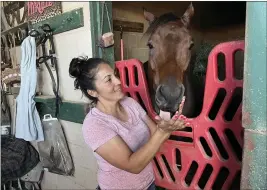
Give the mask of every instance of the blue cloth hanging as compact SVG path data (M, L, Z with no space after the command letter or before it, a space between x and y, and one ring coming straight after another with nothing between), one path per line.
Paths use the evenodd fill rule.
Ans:
M44 141L44 135L41 121L35 105L34 97L36 92L37 82L36 58L36 46L34 37L28 36L23 40L21 47L21 52L22 54L20 67L21 75L21 85L19 94L17 98L17 104L16 127L16 132L15 134L16 138L20 138L29 141Z

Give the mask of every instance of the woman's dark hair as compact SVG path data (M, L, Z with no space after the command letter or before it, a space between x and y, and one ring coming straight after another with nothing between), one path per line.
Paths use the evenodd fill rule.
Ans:
M88 94L87 90L96 90L95 85L95 78L99 64L104 63L104 64L108 64L108 62L100 58L99 58L77 57L79 58L73 58L71 62L70 63L69 69L69 73L72 78L75 78L74 85L75 89L80 89L84 95L92 101L92 104L95 104L98 100L97 98L92 96Z

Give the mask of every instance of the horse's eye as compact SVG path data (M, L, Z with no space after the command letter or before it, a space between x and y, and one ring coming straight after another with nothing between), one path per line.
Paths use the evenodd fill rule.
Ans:
M193 48L194 44L194 42L191 42L189 49L190 50Z
M153 45L150 43L149 43L146 45L150 48L148 49L153 49Z

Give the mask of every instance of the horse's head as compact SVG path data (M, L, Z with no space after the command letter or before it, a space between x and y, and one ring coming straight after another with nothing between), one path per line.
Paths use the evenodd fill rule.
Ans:
M191 49L193 45L193 41L189 31L190 20L194 13L194 9L191 3L181 18L179 18L172 13L164 14L157 18L151 13L144 9L144 16L149 23L148 31L145 33L150 35L147 44L149 48L149 67L151 71L153 79L153 88L155 95L155 101L158 108L164 111L175 112L178 108L184 94L185 90L183 83L184 74L189 64L191 56Z

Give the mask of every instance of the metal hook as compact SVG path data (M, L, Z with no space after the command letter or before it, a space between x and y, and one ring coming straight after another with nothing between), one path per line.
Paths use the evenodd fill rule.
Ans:
M37 30L33 29L31 29L28 33L29 35L36 38L40 36L40 34Z
M44 24L41 26L40 27L44 32L46 36L50 36L53 35L53 31L50 25L48 24Z
M45 32L52 32L52 29L49 24L43 24L41 27L41 29Z

